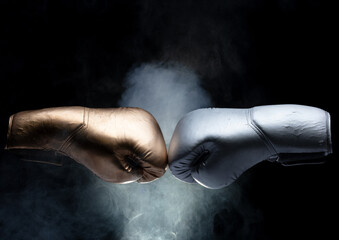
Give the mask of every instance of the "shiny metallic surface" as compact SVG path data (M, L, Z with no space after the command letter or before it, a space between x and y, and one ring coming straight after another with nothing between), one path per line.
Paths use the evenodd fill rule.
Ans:
M278 105L260 106L247 109L213 108L196 110L183 117L177 125L172 137L168 153L170 171L179 179L185 182L194 183L196 182L208 188L220 188L228 185L235 181L243 172L260 162L266 160L279 162L284 165L298 165L323 162L322 157L332 153L330 118L329 113L321 109L307 106L286 104L287 105ZM209 153L207 157L202 158L205 152ZM196 162L202 160L201 164Z
M167 155L166 148L162 133L155 118L145 110L138 108L90 108L74 106L75 107L61 107L19 112L10 117L9 124L6 149L14 151L20 149L37 149L57 152L65 155L84 165L105 181L116 183L143 182L150 182L162 176L167 166Z

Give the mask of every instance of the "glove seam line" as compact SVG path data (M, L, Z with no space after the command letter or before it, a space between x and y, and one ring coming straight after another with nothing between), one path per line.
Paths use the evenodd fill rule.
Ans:
M331 118L329 113L327 112L325 112L326 118L326 131L327 139L326 137L327 143L326 141L327 154L331 154L333 151L331 135Z
M258 125L253 118L253 113L252 109L248 109L247 114L247 121L249 125L259 137L259 138L263 140L264 143L271 155L276 155L277 157L278 153L273 144L269 139L264 132ZM273 156L269 156L271 157Z
M89 112L86 107L84 107L83 114L83 120L81 124L73 130L70 134L65 140L57 151L63 153L67 155L67 153L65 152L70 145L71 144L69 144L76 134L82 130L82 129L86 129L88 125L89 113Z
M7 137L6 142L5 149L9 149L8 146L8 140L12 137L13 133L12 135L12 130L13 122L15 114L14 114L10 116L8 126L7 136L5 137Z

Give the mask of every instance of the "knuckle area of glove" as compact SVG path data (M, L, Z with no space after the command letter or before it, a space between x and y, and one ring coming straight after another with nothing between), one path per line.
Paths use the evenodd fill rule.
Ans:
M181 154L170 162L170 168L172 173L181 180L186 181L192 182L193 179L191 175L193 171L199 171L200 168L205 166L211 159L211 155L215 150L216 140L208 139L198 144L192 149L188 150L184 153Z
M124 149L120 149L120 150L115 152L114 157L120 166L120 170L124 171L127 174L135 175L139 175L141 177L136 181L141 182L149 182L161 177L165 172L165 168L154 166L154 159L150 156L151 154L147 151L143 151L141 154L140 151Z

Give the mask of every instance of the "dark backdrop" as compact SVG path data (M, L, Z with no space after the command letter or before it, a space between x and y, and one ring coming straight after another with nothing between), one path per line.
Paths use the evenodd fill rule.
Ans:
M336 87L338 59L337 42L337 10L332 1L280 0L216 0L212 1L194 0L158 1L154 0L76 1L12 1L0 0L0 106L1 118L4 123L10 114L23 110L57 106L80 105L91 107L116 107L124 89L123 81L129 69L145 62L176 62L189 67L199 74L202 80L202 86L210 95L215 107L248 107L264 104L293 103L317 106L331 113L334 154L327 157L326 164L294 167L283 167L277 164L261 163L246 173L246 184L241 185L243 198L264 216L253 227L260 230L251 233L252 239L287 239L300 238L337 239L338 213L338 166L336 149L338 109L336 103L338 96ZM36 227L34 212L27 211L22 214L14 210L25 200L19 197L39 175L44 180L41 184L45 194L49 195L49 190L56 187L67 188L74 184L71 180L53 175L49 178L49 169L24 163L1 150L0 173L0 240L5 236L13 240L20 230L25 229L25 239L60 239L47 235L43 238L30 228ZM104 220L93 211L88 216L92 224L69 214L76 206L66 195L55 199L64 206L66 218L54 225L53 214L43 211L45 226L68 233L66 239L120 239L119 231L100 229L100 222ZM246 239L246 234L234 234L242 228L227 229L227 221L241 222L237 216L239 209L235 207L221 212L214 216L214 238L223 239L230 236ZM83 184L89 183L83 169L71 164L65 171L76 171ZM39 199L40 195L25 194L25 198ZM104 237L96 238L97 231L107 231ZM1 140L3 144L6 130L3 126ZM87 233L82 235L83 229L87 229ZM113 221L120 221L118 217Z

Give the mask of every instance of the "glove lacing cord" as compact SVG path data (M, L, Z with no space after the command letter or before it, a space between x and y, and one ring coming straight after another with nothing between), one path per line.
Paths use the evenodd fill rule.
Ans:
M278 161L279 157L279 155L275 148L274 147L273 143L270 140L265 134L264 132L258 125L253 118L253 113L252 109L248 109L247 112L246 116L248 125L253 129L264 143L266 146L271 155L266 159L272 162Z

